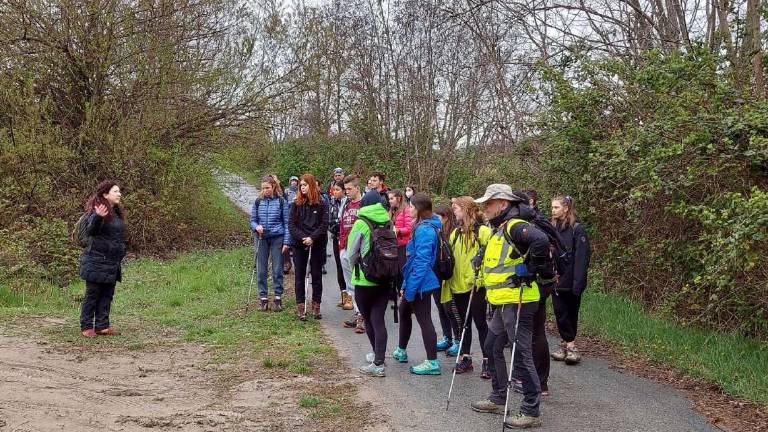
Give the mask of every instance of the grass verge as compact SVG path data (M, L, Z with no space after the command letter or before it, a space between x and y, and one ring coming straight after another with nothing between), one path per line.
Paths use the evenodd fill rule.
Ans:
M716 383L727 393L758 404L768 405L768 344L735 334L683 327L663 318L648 313L636 302L619 296L591 290L582 298L580 328L584 333L614 344L627 354L633 356L641 355L648 363L673 367L691 377L704 379Z

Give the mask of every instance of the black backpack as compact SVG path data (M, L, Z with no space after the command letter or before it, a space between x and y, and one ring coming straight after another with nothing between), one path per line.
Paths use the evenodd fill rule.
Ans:
M553 226L549 220L540 217L536 217L526 222L534 226L547 235L550 246L550 250L555 267L555 271L558 276L566 272L571 260L571 252L564 241L558 230ZM514 244L510 237L507 229L503 230L505 238L510 244Z
M88 223L89 218L91 213L87 212L82 215L75 224L71 235L72 241L82 248L88 247L90 237L86 231Z
M429 224L434 229L438 239L438 245L433 270L438 280L443 281L451 279L454 273L455 261L450 242L444 231L431 224Z
M370 246L367 254L362 257L355 269L358 277L361 268L366 279L372 282L382 285L386 285L394 281L400 276L401 270L398 260L398 249L396 236L389 221L382 225L377 224L365 217L358 215L358 219L363 221L368 225L370 232Z

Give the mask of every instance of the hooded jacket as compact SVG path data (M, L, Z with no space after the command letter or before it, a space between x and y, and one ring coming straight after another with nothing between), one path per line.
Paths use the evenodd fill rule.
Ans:
M404 210L394 214L392 217L393 224L397 229L397 242L398 246L406 246L411 237L413 226L413 218L410 212L410 208L406 207Z
M591 253L589 240L582 224L577 223L573 226L567 226L559 222L556 226L565 242L571 254L571 258L568 266L562 275L560 276L557 288L560 291L570 291L575 295L579 295L587 288L587 276Z
M402 287L404 299L408 301L413 301L417 294L421 295L440 288L440 283L433 270L438 248L438 238L435 228L442 229L442 225L438 216L433 214L430 218L420 221L415 225L413 235L406 247L407 259L403 271L403 282Z
M360 208L357 214L358 218L355 222L349 235L346 247L348 257L352 271L352 277L351 281L354 286L377 286L378 284L367 280L364 275L363 271L357 269L357 265L364 256L369 252L371 244L370 236L371 232L367 223L359 218L364 217L377 224L386 224L389 220L389 214L380 202Z
M89 240L88 246L83 251L79 260L80 265L79 272L82 279L89 282L112 284L121 280L121 263L126 251L124 236L125 225L115 212L120 210L113 210L110 218L103 218L93 211L88 215L86 230Z

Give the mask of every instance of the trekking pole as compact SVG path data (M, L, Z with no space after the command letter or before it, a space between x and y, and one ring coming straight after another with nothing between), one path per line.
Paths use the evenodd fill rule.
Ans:
M504 432L506 428L506 420L508 413L509 394L513 391L511 387L514 363L514 359L516 348L516 342L522 304L522 299L523 285L522 283L519 290L520 292L514 330L514 338L512 342L510 365L509 366L504 413L502 424L502 432Z
M254 232L255 240L255 246L254 261L251 274L250 282L247 294L247 299L246 303L245 312L247 315L249 307L251 295L253 287L256 270L257 260L260 243L260 238L258 234Z
M311 267L311 259L312 246L308 246L308 253L307 266L305 278L305 285L304 289L305 293L305 302L304 300L305 309L306 311L306 293L308 289L310 283Z
M473 285L473 287L470 292L469 302L465 316L464 321L462 328L459 345L459 352L456 358L455 366L454 367L446 405L446 411L448 411L452 390L456 374L456 369L459 363L461 356L461 351L463 346L463 342L466 329L469 327L469 317L471 310L473 296L477 287ZM477 270L475 273L477 277Z

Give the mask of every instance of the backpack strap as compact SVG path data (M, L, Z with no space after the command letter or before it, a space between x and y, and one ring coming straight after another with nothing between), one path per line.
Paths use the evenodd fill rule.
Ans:
M510 219L503 224L500 228L502 230L505 241L512 246L513 250L519 254L523 259L527 258L528 249L525 253L522 253L512 238L510 232L513 227L518 224L523 223L527 224L530 228L530 223L521 219ZM515 221L514 222L510 224L511 221Z

